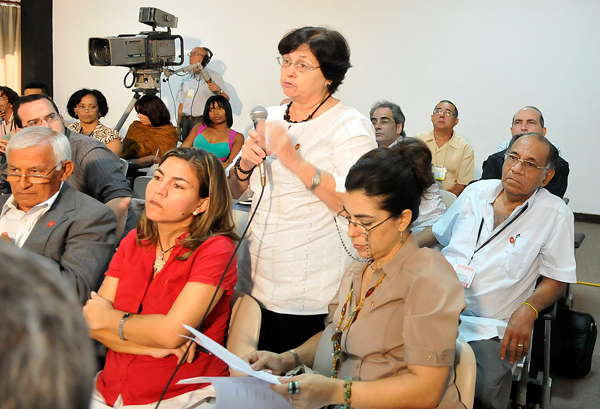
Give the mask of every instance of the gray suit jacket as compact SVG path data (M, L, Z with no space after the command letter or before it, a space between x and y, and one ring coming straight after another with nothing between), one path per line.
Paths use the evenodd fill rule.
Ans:
M114 253L115 237L115 232L117 225L116 215L109 207L86 195L71 188L68 184L64 183L56 200L48 211L40 217L24 244L23 247L41 255L56 262L60 268L61 275L76 292L78 298L83 304L89 297L91 291L98 289ZM0 199L0 210L8 199L10 195L3 195Z

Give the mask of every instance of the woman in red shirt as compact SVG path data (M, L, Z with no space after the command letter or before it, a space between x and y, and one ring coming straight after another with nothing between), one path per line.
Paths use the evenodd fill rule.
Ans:
M230 313L230 303L237 277L235 258L224 272L234 253L236 236L230 208L230 194L222 167L217 157L205 151L189 148L176 148L166 153L147 188L145 208L136 230L123 239L111 263L105 279L97 294L93 292L83 311L92 337L110 348L104 369L98 374L92 407L143 405L154 407L183 353L186 341L181 335L189 335L182 325L198 326L215 291L217 295L200 330L222 345ZM192 349L190 357L180 368L165 394L164 401L197 399L203 395L196 390L207 385L176 385L180 379L198 376L228 376L227 366L216 357L203 353L196 355Z

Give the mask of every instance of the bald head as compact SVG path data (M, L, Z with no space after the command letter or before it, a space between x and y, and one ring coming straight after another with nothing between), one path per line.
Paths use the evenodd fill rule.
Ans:
M513 117L511 129L511 134L514 135L535 132L544 135L546 134L546 129L544 126L544 119L542 113L538 108L531 106L526 106L518 111Z

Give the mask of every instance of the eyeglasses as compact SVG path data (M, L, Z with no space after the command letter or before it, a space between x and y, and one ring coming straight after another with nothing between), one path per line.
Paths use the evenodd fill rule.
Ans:
M198 52L191 52L186 54L189 56L202 56L205 55Z
M34 126L41 126L42 122L46 122L48 124L58 121L60 118L58 114L54 113L51 113L42 118L39 118L28 121L24 124L23 123L23 128Z
M289 58L283 57L276 57L276 58L281 67L287 68L293 65L298 72L307 72L308 70L312 70L316 69L321 67L320 66L312 67L308 65L309 64L303 62L297 63L293 63Z
M382 125L388 125L393 124L396 122L388 118L382 118L381 120L371 119L372 124L375 125L379 124Z
M75 109L82 112L92 112L97 110L98 108L98 106L90 106L86 107L82 106L76 106Z
M454 113L452 111L446 110L448 111L444 111L440 108L434 109L433 114L434 115L444 115L448 117L453 116L454 116Z
M360 223L351 221L349 216L341 215L346 211L342 209L336 216L336 222L338 222L342 225L346 227L353 225L358 233L368 235L373 230L377 227L381 225L388 220L392 218L392 215L387 218L371 227L368 227Z
M547 170L547 167L543 167L539 166L532 162L527 160L523 160L512 154L507 153L503 156L505 157L505 162L510 166L516 166L517 163L521 163L523 168L525 171L542 170Z
M22 177L28 179L31 184L44 184L50 181L48 177L58 166L62 164L62 162L53 167L52 169L45 174L38 173L34 174L29 174L29 175L13 173L9 172L6 170L0 172L0 177L4 180L8 182L19 182Z

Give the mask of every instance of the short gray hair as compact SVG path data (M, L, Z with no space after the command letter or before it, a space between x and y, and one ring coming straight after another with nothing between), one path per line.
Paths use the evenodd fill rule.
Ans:
M88 409L96 367L94 349L88 335L88 329L74 292L67 286L55 264L50 260L6 242L0 244L0 256L3 261L2 273L0 277L0 311L4 311L0 319L0 370L3 375L0 379L0 401L3 408L72 409Z
M71 149L69 141L66 136L47 127L41 126L28 127L16 133L10 140L7 145L6 152L7 158L10 150L20 150L42 145L50 146L53 151L54 160L57 170L61 170L61 164L65 161L71 160Z
M380 100L375 103L371 108L370 113L370 118L372 118L374 113L377 109L383 108L387 108L391 110L393 117L394 121L398 124L403 124L403 129L400 136L403 138L407 136L404 130L405 117L399 105L396 104L389 101L384 100Z

